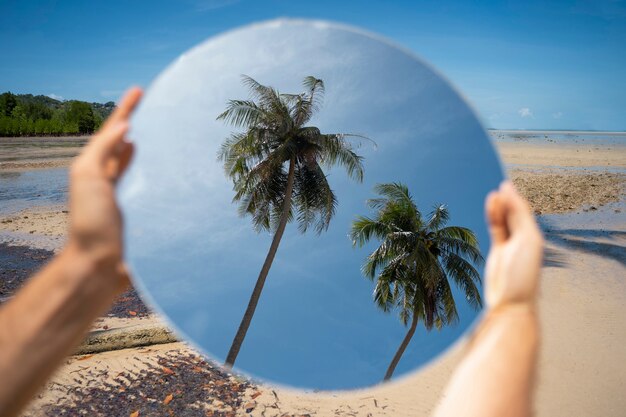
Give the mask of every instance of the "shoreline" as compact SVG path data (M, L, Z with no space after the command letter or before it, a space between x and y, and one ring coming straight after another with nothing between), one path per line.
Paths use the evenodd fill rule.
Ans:
M503 165L511 164L562 167L597 167L608 166L626 169L626 160L623 156L626 152L626 132L549 131L503 130L489 130L488 134L494 147L498 150ZM69 167L71 160L89 140L88 136L62 136L58 137L20 137L14 138L0 137L0 172L17 170L22 171L37 169ZM605 143L587 140L589 136L607 136L617 138L615 142ZM542 137L551 134L555 135L562 134L569 138L556 140ZM510 134L523 136L509 137Z
M495 129L489 128L485 130L489 133L496 132L494 133L517 134L539 134L537 133L546 134L580 135L583 136L597 135L618 136L626 136L626 131L600 131L578 130L544 130L522 129Z

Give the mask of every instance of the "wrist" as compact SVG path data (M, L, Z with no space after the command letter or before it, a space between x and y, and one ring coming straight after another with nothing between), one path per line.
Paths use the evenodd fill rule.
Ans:
M537 345L539 341L539 322L535 304L533 303L508 303L488 308L480 323L471 338L470 345L473 345L476 341L489 335L502 334L509 335L506 337L521 338L524 344Z
M70 235L69 239L63 251L72 255L75 259L79 259L84 262L102 268L113 267L122 262L122 255L120 251L116 249L113 245L97 244L87 242L83 239L77 238Z
M127 277L123 272L121 256L117 253L99 248L88 248L70 239L60 255L61 261L66 267L67 271L67 276L80 280L87 280L92 281L94 285L101 286L103 290L112 290L118 292L122 292L126 287L128 283Z
M488 309L483 320L485 328L503 326L509 328L522 328L529 329L534 331L538 329L538 316L535 303L518 303L511 303L503 304Z
M536 303L528 301L529 302L515 302L501 303L497 305L489 306L486 312L486 317L499 317L503 316L522 317L524 316L529 317L536 317Z

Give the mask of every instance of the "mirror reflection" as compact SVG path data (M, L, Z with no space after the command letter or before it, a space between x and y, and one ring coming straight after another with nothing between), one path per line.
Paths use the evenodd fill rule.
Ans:
M461 337L482 307L481 275L488 242L483 216L483 199L502 179L500 164L478 120L458 94L434 71L414 57L382 40L354 30L319 22L280 20L240 29L212 39L186 53L162 73L148 91L133 121L136 158L119 191L125 217L127 258L141 293L184 336L217 362L271 382L306 388L343 389L367 386L398 377L425 364Z

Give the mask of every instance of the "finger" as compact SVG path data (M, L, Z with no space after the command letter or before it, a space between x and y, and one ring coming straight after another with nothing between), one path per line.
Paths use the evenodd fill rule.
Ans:
M115 124L121 121L126 121L132 113L140 101L142 94L142 90L138 87L131 87L125 94L118 105L103 125L103 128L105 128L109 125Z
M120 140L107 159L104 164L104 172L106 177L111 180L117 182L121 175L125 171L131 159L134 147L133 144L124 140Z
M96 135L92 139L86 150L86 157L94 159L94 162L103 163L107 161L109 157L113 156L115 157L121 148L125 136L128 130L129 126L127 121L123 121L106 127Z
M119 180L126 170L132 159L134 152L134 143L124 142L123 141L124 147L120 153L119 157L117 173L116 172L115 181Z
M510 233L514 233L535 228L536 224L529 205L518 193L513 185L510 181L504 181L501 186L501 191L506 209L506 221Z
M505 213L506 215L506 210L499 192L494 191L487 196L485 204L486 216L491 240L493 245L497 245L503 243L507 240L509 235L507 227Z

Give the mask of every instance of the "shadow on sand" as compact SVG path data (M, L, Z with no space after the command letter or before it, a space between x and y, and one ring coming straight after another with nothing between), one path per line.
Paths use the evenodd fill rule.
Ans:
M555 248L546 247L544 250L544 256L543 267L554 267L559 268L567 266L566 257L560 250L553 249Z
M561 248L568 250L581 251L614 260L620 263L621 265L626 266L626 232L617 230L577 229L559 229L551 228L545 235L547 241ZM565 266L563 255L553 249L547 248L545 254L544 266Z

